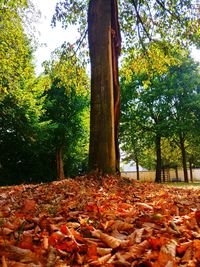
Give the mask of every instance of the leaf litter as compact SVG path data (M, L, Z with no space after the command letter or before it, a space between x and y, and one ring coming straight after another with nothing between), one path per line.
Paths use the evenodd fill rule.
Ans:
M100 177L92 176L84 176L45 184L0 187L0 255L1 260L0 267L22 267L26 266L35 267L99 266L162 267L173 267L177 266L188 267L200 266L200 190L171 187L165 185L150 183L142 183L124 178L109 176Z

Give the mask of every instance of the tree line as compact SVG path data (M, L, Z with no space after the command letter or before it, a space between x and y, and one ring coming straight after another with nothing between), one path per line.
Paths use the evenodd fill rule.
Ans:
M161 182L162 171L166 168L174 168L183 167L184 177L185 182L189 181L187 170L188 166L198 167L200 162L199 153L199 133L200 89L200 81L199 64L194 61L190 56L180 58L180 64L170 67L168 71L161 74L155 73L152 77L148 78L146 73L139 74L133 70L127 75L127 63L122 67L121 84L122 100L121 111L121 135L120 137L122 148L126 153L126 159L135 161L137 165L141 165L146 168L156 170L155 182Z
M173 159L171 151L164 153L164 148L181 147L182 163L186 167L186 160L195 165L198 158L198 145L199 79L198 65L189 58L188 45L193 43L198 44L197 11L191 1L175 1L171 7L169 1L165 4L161 1L156 1L151 5L146 1L122 1L110 0L105 2L101 0L89 1L61 1L57 5L53 21L55 25L59 20L66 27L71 23L78 23L81 36L77 43L80 52L71 44L64 44L53 52L50 60L44 63L44 73L37 77L34 69L33 58L34 46L30 36L25 31L26 17L33 7L28 0L8 1L1 1L0 19L0 89L1 93L0 112L0 144L1 148L0 163L0 184L46 181L76 175L89 171L104 173L115 173L120 171L119 141L127 156L144 166L156 167L156 181L160 183L161 166L180 163ZM86 71L84 52L85 48L81 51L81 46L85 46L85 37L88 32L89 39L89 53L91 64L91 83ZM121 28L124 35L123 62L119 77L118 58L121 52ZM120 106L120 93L121 95L121 124L119 128ZM188 14L185 10L186 6L192 12ZM168 26L169 33L164 32Z

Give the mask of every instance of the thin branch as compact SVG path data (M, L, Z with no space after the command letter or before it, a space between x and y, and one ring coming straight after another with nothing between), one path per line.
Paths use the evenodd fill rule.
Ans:
M142 26L143 29L146 34L146 35L151 42L152 40L152 39L147 29L146 28L142 19L137 8L137 6L135 2L135 0L132 0L132 3L136 12L137 18L139 22Z
M148 1L147 0L147 5L151 19L152 23L152 27L151 34L150 33L151 38L152 38L154 31L154 20L152 15L150 6L149 5Z
M76 47L75 53L77 53L84 40L85 39L88 32L88 27L87 27L83 35L81 36L83 37L80 37L77 48Z
M178 16L165 7L165 6L160 0L156 0L156 1L160 6L161 7L173 17L177 19L178 22L182 23L182 22L179 17L180 16Z

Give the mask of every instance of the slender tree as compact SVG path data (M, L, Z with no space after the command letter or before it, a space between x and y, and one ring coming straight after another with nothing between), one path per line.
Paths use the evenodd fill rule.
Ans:
M88 20L88 31L91 65L91 99L92 103L91 108L91 120L89 166L92 171L96 169L104 172L114 172L119 171L119 159L118 136L119 112L119 92L118 69L118 58L121 48L121 40L118 19L117 0L111 0L103 1L101 0L89 1Z
M46 97L45 102L45 106L46 112L43 118L50 123L48 124L49 140L55 155L57 174L57 179L64 179L65 175L64 170L64 156L69 157L71 153L70 148L74 150L80 143L80 139L86 139L86 129L83 124L83 113L88 106L88 80L85 69L77 58L73 56L73 49L67 46L63 45L61 49L57 49L52 55L52 60L45 63L46 74L49 79L49 87L45 93Z

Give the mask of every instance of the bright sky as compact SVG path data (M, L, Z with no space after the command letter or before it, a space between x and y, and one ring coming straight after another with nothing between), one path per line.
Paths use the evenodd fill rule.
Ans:
M61 25L57 24L56 28L52 28L51 25L51 20L55 10L56 3L60 1L56 0L32 0L32 2L36 7L38 9L41 11L41 17L40 22L36 23L36 28L39 32L39 42L43 45L37 49L36 53L35 54L36 72L39 74L43 70L41 66L42 62L46 60L50 59L50 55L57 47L61 46L64 42L65 41L74 43L78 36L75 27L70 27L70 29L69 30L63 29L62 30Z
M42 17L41 18L40 23L37 23L36 27L40 33L39 40L40 44L46 44L36 50L35 57L36 58L35 62L37 67L36 70L37 74L41 73L43 69L42 69L41 65L43 61L50 59L50 55L52 51L56 49L57 47L61 46L64 41L71 42L73 43L77 38L77 33L75 27L73 29L73 27L68 30L62 29L60 25L58 23L55 29L50 26L52 17L54 13L56 2L57 4L58 0L32 0L33 3L41 12ZM192 54L195 60L200 62L200 50L193 49Z

